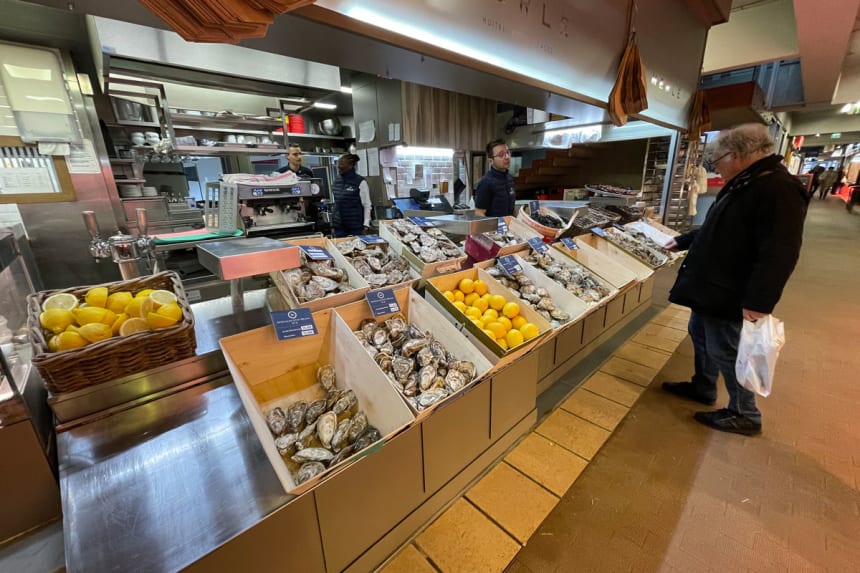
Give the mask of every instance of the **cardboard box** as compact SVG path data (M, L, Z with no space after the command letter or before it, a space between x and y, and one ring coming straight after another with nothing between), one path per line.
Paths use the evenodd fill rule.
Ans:
M608 328L618 322L622 317L624 313L625 298L627 293L625 292L613 298L606 306L605 327Z
M553 340L543 341L543 346L527 354L506 368L492 376L491 385L490 440L496 441L533 410L536 406L539 352L544 347L554 348Z
M383 374L367 362L367 353L347 328L338 329L331 310L326 309L313 314L318 334L279 342L271 325L222 339L220 345L240 397L267 456L285 491L296 495L304 492L336 472L341 471L362 457L379 450L385 442L414 421L413 415ZM276 406L285 407L298 400L315 400L325 396L325 390L317 383L316 374L319 367L330 363L335 367L337 388L352 388L358 399L358 408L366 413L370 424L378 428L382 436L382 440L300 485L296 483L285 462L275 447L275 441L265 421L265 415Z
M541 234L526 225L516 218L511 216L505 216L504 219L510 231L514 234L524 239L522 242L512 245L504 245L497 243L499 250L496 256L501 256L517 252L528 249L528 239L542 236Z
M583 323L583 327L582 344L583 346L589 343L602 333L605 329L605 325L606 307L603 307L596 312L586 317Z
M568 291L553 279L548 279L566 293L582 303L588 309L606 304L608 300L617 295L619 289L600 275L587 267L587 270L591 271L597 281L605 288L609 291L607 296L597 302L587 302L583 301ZM545 254L561 264L565 264L573 267L580 262L566 255L565 253L558 249L550 248ZM546 276L543 271L539 271L542 275Z
M454 290L463 278L480 279L487 283L488 293L501 295L509 301L517 301L516 296L481 268L474 268L428 279L425 289L425 298L442 311L446 318L457 326L493 365L500 366L508 363L528 350L548 333L553 330L550 324L538 313L526 305L520 305L520 314L538 327L539 335L511 349L504 349L479 328L463 313L456 308L443 294L447 290Z
M486 379L434 410L432 414L422 421L422 441L424 460L424 475L425 491L428 495L434 493L461 471L490 446L490 410L491 384Z
M535 352L538 354L538 362L537 379L541 380L555 369L556 363L556 351L557 345L563 334L559 332L559 335L552 339L544 342L543 344L539 345ZM579 332L579 336L581 340L581 323L580 321Z
M410 286L421 277L411 264L410 264L407 270L408 274L408 279L396 284L381 286L383 287L374 287L368 283L369 290L392 289L398 289ZM355 241L356 237L343 237L345 238L327 239L327 248L330 252L337 250L339 254L338 245L347 242ZM387 242L383 244L372 245L367 248L370 248L378 246L386 252L390 251L396 254ZM361 275L355 268L350 258L341 254L344 260L357 274Z
M408 288L402 288L394 293L402 313L410 323L442 342L446 349L458 360L468 360L474 364L476 375L471 385L483 378L491 369L492 365L474 345L452 324L416 292ZM420 419L427 416L436 407L457 395L456 393L428 408L418 411L402 394L398 388L399 384L386 375L362 346L353 333L365 319L385 320L393 315L374 317L367 302L358 302L335 309L335 321L347 330L363 353L361 360L386 380L391 388L408 406L415 416Z
M590 270L616 289L621 290L637 281L637 275L622 264L594 248L585 242L574 239L579 248L575 250L570 250L561 242L553 243L553 247Z
M593 325L599 322L599 316L602 310L598 311L578 322L558 335L556 339L555 352L555 367L560 366L582 349L584 345L583 338L584 327L589 317L593 317L589 323L593 328Z
M386 240L396 253L404 257L416 270L420 276L426 278L458 270L462 267L468 256L464 254L460 257L430 263L426 263L416 255L400 241L397 232L389 228L390 221L379 221L379 235Z
M673 261L672 257L665 255L657 250L640 243L641 249L651 254L655 258L655 262L652 261L635 253L634 251L622 246L620 248L649 268L655 269L660 268L669 264ZM618 237L623 236L635 240L627 233L625 233L614 227L604 229L608 237Z
M421 425L415 425L387 442L378 453L358 461L342 472L321 484L314 492L327 571L341 571L384 536L393 526L403 520L425 499L424 490L421 431ZM293 568L290 561L290 570L304 571L300 568ZM314 527L312 523L302 527Z
M654 285L654 281L653 277L646 280L642 281L640 289L639 294L638 302L641 304L646 302L652 298Z
M634 274L637 280L641 281L651 277L654 273L654 269L644 264L638 259L632 256L612 243L593 234L577 236L574 240L580 247L586 245L596 250L616 263L622 266Z

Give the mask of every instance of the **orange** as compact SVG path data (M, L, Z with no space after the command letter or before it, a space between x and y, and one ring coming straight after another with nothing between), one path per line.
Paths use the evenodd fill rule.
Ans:
M488 289L486 283L480 279L476 279L473 284L474 288L474 292L480 296L486 294Z
M462 302L464 302L465 298L465 297L464 293L460 290L459 289L454 291L455 301Z
M443 292L444 297L453 303L455 300L454 294L451 290L447 290Z
M459 283L459 289L465 294L469 294L474 292L475 288L473 279L468 278L463 278Z
M527 320L523 315L519 315L511 319L512 327L516 329L520 329L523 325L527 323Z
M508 302L503 305L502 314L509 318L513 318L520 314L520 309L519 305L515 302Z
M523 343L524 339L523 334L519 330L509 330L506 335L506 341L509 347L512 348L517 346Z
M506 299L500 295L492 295L489 302L491 308L497 311L501 311L506 303Z
M505 336L505 328L503 324L497 321L493 321L485 325L486 330L491 331L496 339L501 338Z
M468 306L473 306L475 301L480 299L479 295L473 292L465 296L464 301L467 305Z
M532 323L526 323L518 330L522 333L524 340L529 340L533 338L539 334L538 327Z
M489 305L487 300L479 297L478 299L474 301L473 306L481 311L482 314L484 312L488 309Z

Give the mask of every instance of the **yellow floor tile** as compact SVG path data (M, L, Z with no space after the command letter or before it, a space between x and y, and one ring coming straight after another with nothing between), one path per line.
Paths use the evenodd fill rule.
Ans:
M383 567L376 572L378 573L437 573L434 568L412 543L401 549L396 556Z
M636 363L660 370L670 358L671 354L667 352L655 350L634 342L627 342L617 350L614 356L626 359Z
M559 501L559 498L555 496L506 463L499 463L466 493L466 497L516 538L520 543L525 544L534 532Z
M626 406L632 406L643 391L642 387L620 379L606 373L598 371L581 386L597 394Z
M557 495L562 496L567 491L587 465L587 461L548 439L536 433L531 433L506 456L506 461Z
M659 371L621 358L613 357L600 367L600 371L618 378L646 387L650 384Z
M502 572L521 548L519 544L465 499L460 498L415 539L415 544L445 573Z
M586 389L580 388L561 405L563 409L608 430L614 430L628 412L629 408L593 393Z
M586 459L590 460L610 436L611 432L563 410L559 409L550 414L543 423L536 428L537 432Z
M679 330L687 333L689 319L684 317L671 316L662 314L655 317L651 320L651 323L669 327L675 330Z
M639 333L630 339L635 343L664 352L674 352L680 342L668 338L648 335L647 334Z

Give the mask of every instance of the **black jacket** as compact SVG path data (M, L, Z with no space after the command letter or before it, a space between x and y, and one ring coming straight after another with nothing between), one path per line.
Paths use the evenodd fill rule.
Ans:
M803 226L809 199L802 184L783 167L779 156L773 155L758 161L729 181L718 195L701 228L675 238L681 250L690 249L669 296L670 302L689 307L700 314L734 320L742 320L742 308L770 314L781 297L784 287L796 264L801 247Z
M514 177L507 171L498 171L493 167L481 178L476 188L475 197L475 208L485 209L487 217L500 217L514 214L516 196L514 188Z

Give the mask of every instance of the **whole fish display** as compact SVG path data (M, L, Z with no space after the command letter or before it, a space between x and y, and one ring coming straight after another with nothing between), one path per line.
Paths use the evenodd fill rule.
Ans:
M441 261L462 257L464 253L441 230L433 228L423 229L414 223L406 219L399 219L386 223L388 227L410 251L426 263Z
M472 362L455 358L441 342L407 321L403 315L398 314L384 320L365 319L354 333L377 364L389 378L396 382L395 386L416 410L420 411L434 405L448 396L459 391L475 379L476 369Z
M372 289L401 283L410 279L408 261L391 250L387 244L379 244L367 245L362 240L355 238L337 244L338 251L346 257L357 271L369 284Z
M353 390L338 388L334 366L326 364L318 369L317 379L322 389L326 391L325 397L311 402L300 400L283 407L275 407L266 414L266 422L275 440L275 446L292 474L296 484L301 484L381 439L381 432L369 423L367 415L359 409L358 398Z

